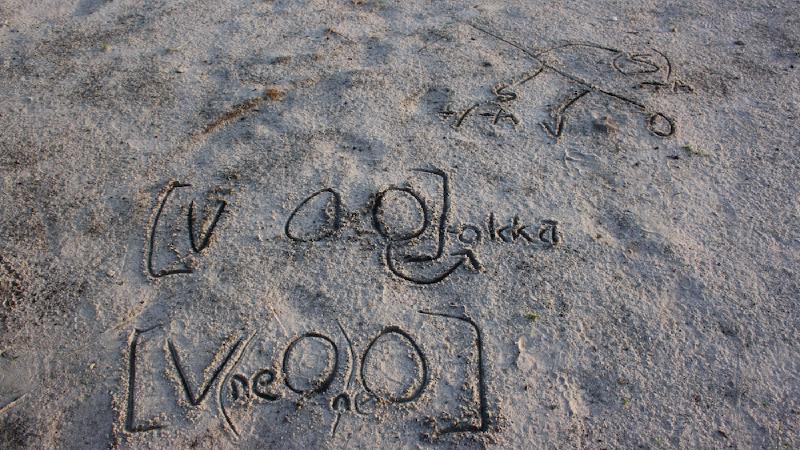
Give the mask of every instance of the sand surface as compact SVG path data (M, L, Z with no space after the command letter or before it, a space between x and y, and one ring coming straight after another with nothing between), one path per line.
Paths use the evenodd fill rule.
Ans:
M796 1L485 1L205 1L3 0L0 14L0 448L379 448L800 449L800 152L800 11Z

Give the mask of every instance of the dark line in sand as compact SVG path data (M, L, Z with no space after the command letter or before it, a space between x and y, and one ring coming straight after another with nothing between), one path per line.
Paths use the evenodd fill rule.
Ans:
M466 316L460 316L446 313L423 310L418 310L420 314L431 316L437 316L445 318L453 319L465 322L473 328L476 334L475 342L477 348L478 366L477 383L479 398L479 405L480 425L476 426L467 424L456 424L446 428L439 433L443 434L465 432L486 432L489 428L489 418L487 399L487 390L485 378L485 371L483 357L483 339L481 329L475 321Z
M197 138L207 135L215 131L219 128L235 120L256 109L261 103L270 98L269 92L266 92L258 97L253 98L234 106L231 110L216 119L210 123L198 134L193 137Z
M612 92L600 88L586 81L562 71L542 61L538 54L532 52L521 45L473 24L465 22L466 25L516 48L547 68L572 81L582 85L594 91L604 94L622 101L636 106L645 111L645 106L636 101Z
M245 343L241 351L236 358L234 362L226 372L223 377L222 381L219 385L218 394L218 404L221 411L226 422L230 427L233 433L238 437L239 433L228 414L223 403L222 398L223 391L227 383L230 378L230 374L240 362L247 349L247 348L257 333L255 331Z

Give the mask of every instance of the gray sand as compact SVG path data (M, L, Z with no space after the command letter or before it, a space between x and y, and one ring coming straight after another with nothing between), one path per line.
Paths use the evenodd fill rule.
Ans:
M800 449L800 199L799 194L800 12L796 2L562 2L202 1L4 0L0 13L0 448L719 448Z

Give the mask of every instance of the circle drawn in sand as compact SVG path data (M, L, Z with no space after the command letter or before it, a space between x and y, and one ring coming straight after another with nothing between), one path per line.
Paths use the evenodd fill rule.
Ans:
M303 335L291 342L284 354L282 368L285 378L285 385L294 392L301 395L308 395L323 392L332 384L338 368L338 349L335 343L328 337L318 333L312 332Z
M383 400L398 403L410 402L416 400L422 393L428 384L429 378L426 358L421 349L409 334L394 325L386 328L370 342L362 358L361 375L362 384L367 392Z

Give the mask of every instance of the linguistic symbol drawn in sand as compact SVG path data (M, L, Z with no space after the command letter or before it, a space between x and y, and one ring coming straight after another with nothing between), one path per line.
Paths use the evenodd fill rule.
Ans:
M144 425L136 425L135 412L135 408L137 367L136 360L140 335L145 333L154 329L156 327L152 327L144 330L135 329L130 338L129 347L128 373L127 399L124 426L125 431L130 433L143 432L159 429L164 426L156 423L151 423Z
M171 198L175 198L173 193L176 189L190 187L192 185L173 181L167 185L156 206L152 217L148 233L146 256L146 266L148 274L155 279L170 275L193 273L193 269L184 260L190 255L179 255L176 260L169 264L164 268L157 269L154 260L157 243L157 236L160 222L165 207ZM218 200L213 216L206 217L205 223L198 227L195 209L195 203L193 199L189 204L186 216L186 231L191 249L190 253L199 254L209 246L213 234L224 211L227 206L227 202L223 200Z
M313 193L298 205L289 216L284 227L284 232L289 239L299 242L312 242L321 240L330 236L341 228L342 224L342 202L340 194L332 188L325 188ZM295 235L292 231L292 223L298 213L308 204L322 195L326 195L330 196L333 203L334 210L333 214L326 214L327 222L316 234L301 235Z
M396 248L407 244L424 233L430 224L430 209L424 200L410 189L392 187L379 193L373 206L373 222L377 231L387 240L385 251L385 262L390 271L395 275L405 280L418 284L432 284L443 280L463 265L474 271L479 271L481 267L480 263L472 249L466 248L449 252L449 257L456 257L456 262L444 263L439 263L443 258L447 241L446 233L451 200L450 193L449 179L446 173L439 169L414 169L415 172L429 174L439 177L441 182L442 198L441 213L436 226L436 248L433 254L396 255ZM416 231L408 235L391 235L379 219L383 196L390 190L408 193L418 202L424 213L424 220L422 226ZM414 274L401 268L405 262L410 266L425 264L429 266L434 263L440 267L429 274Z
M392 185L377 192L370 208L372 226L385 243L383 260L388 270L398 278L420 285L434 284L443 281L463 266L474 273L483 270L475 249L483 242L484 229L476 224L464 223L450 226L450 213L452 197L449 177L445 171L437 168L425 169L413 169L412 172L433 177L438 183L439 197L436 202L431 202L411 186L401 185ZM348 215L344 211L341 194L333 188L324 188L313 193L299 204L290 214L284 227L284 233L291 240L297 242L318 242L332 237L344 227L342 217ZM558 222L553 220L544 220L537 226L524 225L517 214L508 224L497 223L494 213L489 213L485 231L492 242L503 243L523 242L530 244L541 244L546 247L558 245L562 240ZM418 223L409 229L400 231L387 222L386 215L389 208L386 199L389 194L399 197L403 197L416 207L420 217ZM324 200L317 205L320 209L325 222L314 230L306 229L295 223L296 217L317 200ZM461 246L453 247L448 237L454 234ZM429 244L425 251L415 250L425 243ZM433 218L435 210L438 216Z
M551 247L558 245L562 239L557 220L544 220L533 226L523 223L517 214L509 222L499 223L494 213L490 213L484 229L483 225L464 223L452 225L450 215L452 196L449 175L440 168L412 169L413 173L430 177L437 185L437 199L432 201L410 186L392 185L377 192L367 208L373 228L384 242L383 261L390 273L403 280L422 285L433 284L443 281L462 267L472 272L479 272L483 269L476 250L478 246L488 243L523 243ZM145 261L147 273L153 278L194 272L189 259L192 255L201 254L208 248L228 203L219 198L212 213L207 213L202 225L197 225L195 201L187 202L185 223L180 215L173 217L173 231L178 237L185 236L188 244L183 254L172 242L168 247L176 255L171 262L159 265L156 260L157 249L169 242L169 233L162 224L165 207L174 203L175 190L192 186L174 181L167 185L154 209L146 238ZM334 237L345 225L344 217L353 215L345 211L341 194L333 188L328 187L316 191L300 202L289 215L284 225L284 233L291 241L301 243L314 243ZM420 220L409 230L397 231L398 226L385 218L392 208L387 202L388 195L404 198L413 204L420 214ZM324 222L309 229L298 217L307 213L317 207ZM482 238L488 234L489 242Z
M204 403L212 389L216 387L219 411L224 422L235 436L239 436L239 431L226 406L226 398L231 400L231 406L247 409L248 405L268 404L285 396L298 396L298 401L326 394L338 379L342 377L342 391L332 397L328 404L334 414L331 436L335 436L337 428L343 416L351 412L361 416L374 414L378 409L393 404L416 404L424 398L427 403L435 400L429 395L423 397L433 383L430 361L424 349L410 333L397 326L386 326L370 340L358 359L353 343L341 323L336 321L347 345L346 365L339 364L340 354L336 340L325 334L313 331L303 333L291 340L279 357L279 371L270 367L258 369L250 376L236 369L255 337L255 332L248 338L232 336L220 345L214 357L202 373L208 373L197 389L193 389L185 367L180 360L179 351L171 338L165 337L167 357L172 360L175 374L191 408L196 408ZM448 419L443 425L431 417L427 422L433 426L427 436L434 439L447 434L485 432L489 430L489 420L483 337L480 327L470 317L448 313L419 310L419 314L435 319L449 319L469 325L477 358L474 371L470 370L464 375L473 377L477 395L474 412L477 423L473 420ZM366 367L376 351L386 353L387 349L378 350L376 343L388 336L394 336L411 350L414 376L410 385L399 392L388 392L376 386L387 374L380 372L368 377ZM127 405L124 415L124 430L129 433L140 433L165 428L165 424L145 421L143 425L136 425L137 364L140 336L159 327L152 327L144 330L134 330L129 341L128 358ZM289 361L293 359L300 343L308 340L322 342L330 351L326 352L326 363L312 379L306 388L295 383L297 375ZM280 379L288 392L281 393ZM466 362L468 369L471 364L467 357ZM176 379L167 375L167 381Z
M495 97L493 101L474 103L462 111L445 110L439 113L446 117L455 117L454 128L460 128L469 116L488 117L493 125L507 123L515 126L521 123L519 116L512 111L510 106L519 99L518 90L545 72L557 74L577 86L574 91L566 94L549 112L550 119L539 123L547 135L557 141L564 131L568 111L581 101L592 96L606 96L641 111L646 117L645 127L656 136L667 137L674 135L676 125L673 118L647 106L645 102L632 94L635 89L648 89L655 92L665 89L674 93L694 91L690 86L673 78L673 68L668 56L655 48L649 53L629 53L609 47L592 43L569 43L537 52L532 51L481 26L467 24L482 33L520 50L534 62L535 66L507 82L495 85L492 90ZM571 64L575 60L586 62L599 55L611 70L589 78L578 73ZM619 84L624 84L629 77L633 81L620 91ZM653 77L639 82L641 75Z

